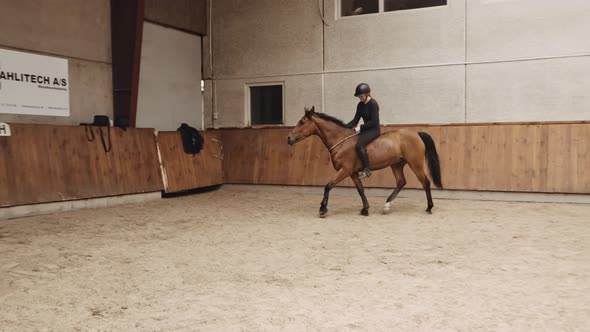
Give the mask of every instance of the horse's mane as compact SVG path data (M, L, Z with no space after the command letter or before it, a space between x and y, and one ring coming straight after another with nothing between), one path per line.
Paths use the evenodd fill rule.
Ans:
M343 122L343 121L332 116L328 115L324 113L313 113L316 115L320 118L334 123L342 127L347 128L349 127Z

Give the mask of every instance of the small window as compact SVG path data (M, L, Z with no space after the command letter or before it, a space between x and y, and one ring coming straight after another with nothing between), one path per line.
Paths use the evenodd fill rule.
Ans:
M384 12L403 10L422 8L429 7L439 6L443 6L447 4L447 0L384 0Z
M447 0L340 0L340 16L350 16L388 12L421 8L447 5Z
M341 16L346 16L361 15L375 13L379 13L379 0L341 0Z
M257 125L283 124L283 84L274 84L272 85L263 85L251 86L249 87L250 99L250 125Z

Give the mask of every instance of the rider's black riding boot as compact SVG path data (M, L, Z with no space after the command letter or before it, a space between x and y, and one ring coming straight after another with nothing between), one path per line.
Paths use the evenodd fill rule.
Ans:
M359 156L362 162L363 166L363 171L360 173L359 178L360 179L366 178L370 176L371 174L370 170L369 169L369 164L367 150L363 147L359 147L358 152L359 152Z

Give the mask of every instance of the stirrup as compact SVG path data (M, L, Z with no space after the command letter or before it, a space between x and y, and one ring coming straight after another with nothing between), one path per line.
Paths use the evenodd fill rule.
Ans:
M367 178L371 176L371 173L369 169L365 169L360 173L359 178L360 179L362 179Z

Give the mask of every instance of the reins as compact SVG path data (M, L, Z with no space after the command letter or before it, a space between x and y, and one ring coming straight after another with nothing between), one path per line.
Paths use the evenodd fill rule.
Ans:
M331 147L327 150L329 151L332 151L333 149L345 141L355 136L359 135L359 132L355 132L355 133L344 138L339 141ZM323 138L324 142L327 142L327 140L323 132L320 127L317 123L313 118L313 116L312 115L311 119L316 125L317 127L321 138Z
M342 143L350 138L351 138L360 134L356 132L355 133L344 138L337 142L336 144L329 148L329 152L330 151Z

